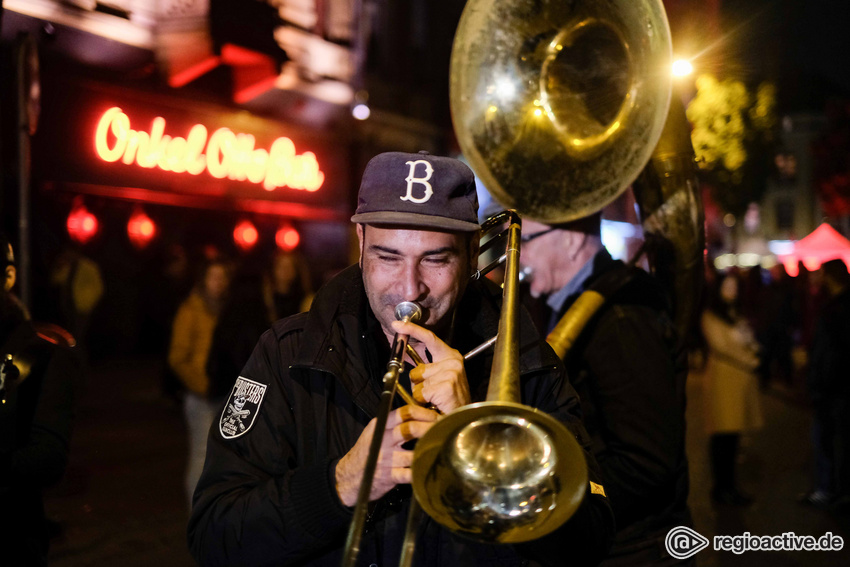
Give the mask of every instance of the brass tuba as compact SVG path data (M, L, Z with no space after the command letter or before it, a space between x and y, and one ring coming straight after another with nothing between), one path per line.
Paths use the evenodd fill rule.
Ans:
M671 39L661 0L473 0L468 2L460 20L452 52L450 90L452 118L461 150L484 185L504 207L518 210L523 216L551 224L569 221L594 213L617 198L644 168L659 138L666 119L671 93Z

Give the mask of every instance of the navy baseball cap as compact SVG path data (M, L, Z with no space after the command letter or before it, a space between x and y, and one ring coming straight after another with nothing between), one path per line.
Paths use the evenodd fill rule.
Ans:
M431 155L426 152L415 154L396 152L381 153L371 159L365 169L359 190L357 210L351 218L351 222L378 225L400 225L454 231L477 231L480 227L477 216L478 202L473 171L468 166L456 159Z

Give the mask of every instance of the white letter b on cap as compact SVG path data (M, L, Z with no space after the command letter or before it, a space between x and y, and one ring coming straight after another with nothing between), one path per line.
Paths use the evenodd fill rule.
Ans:
M433 190L431 185L428 181L431 177L433 173L433 169L430 163L425 160L418 160L414 161L407 161L406 164L410 166L409 174L405 179L407 183L407 191L406 195L400 197L401 200L410 201L414 203L421 204L427 202L433 194ZM424 196L420 198L413 197L413 183L421 184L424 188ZM425 176L420 178L414 176L417 164L425 164Z

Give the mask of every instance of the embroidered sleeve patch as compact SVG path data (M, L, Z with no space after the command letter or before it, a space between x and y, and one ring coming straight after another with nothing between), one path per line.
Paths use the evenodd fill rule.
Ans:
M267 389L267 386L240 376L236 381L227 403L222 413L219 424L220 433L224 439L233 439L246 433L252 427Z
M607 498L607 496L602 485L590 481L591 491L592 494L597 494Z

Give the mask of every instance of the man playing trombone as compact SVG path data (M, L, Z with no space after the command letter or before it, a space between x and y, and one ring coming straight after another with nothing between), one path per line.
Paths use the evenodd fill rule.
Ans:
M396 400L383 429L359 553L359 565L397 565L410 506L413 452L407 443L422 437L442 416L487 396L491 351L467 360L461 355L495 335L499 318L501 290L486 281L470 281L477 268L478 237L477 202L472 171L458 160L421 154L385 153L372 158L363 174L355 216L361 262L343 271L319 291L309 311L277 322L263 336L235 384L218 422L211 429L204 471L196 489L188 533L191 552L201 565L339 565L366 466L382 390L381 380L398 332L407 335L422 364L399 374L398 385L411 391L417 406ZM552 533L534 542L514 545L490 545L465 539L426 517L416 533L415 566L562 565L567 554L571 565L596 564L604 555L614 530L612 516L580 418L579 402L556 355L537 334L526 312L521 312L519 330L521 403L540 409L562 423L583 446L591 481L574 516ZM396 321L395 309L401 302L413 302L422 310L419 324ZM239 428L233 427L232 401L240 401Z

